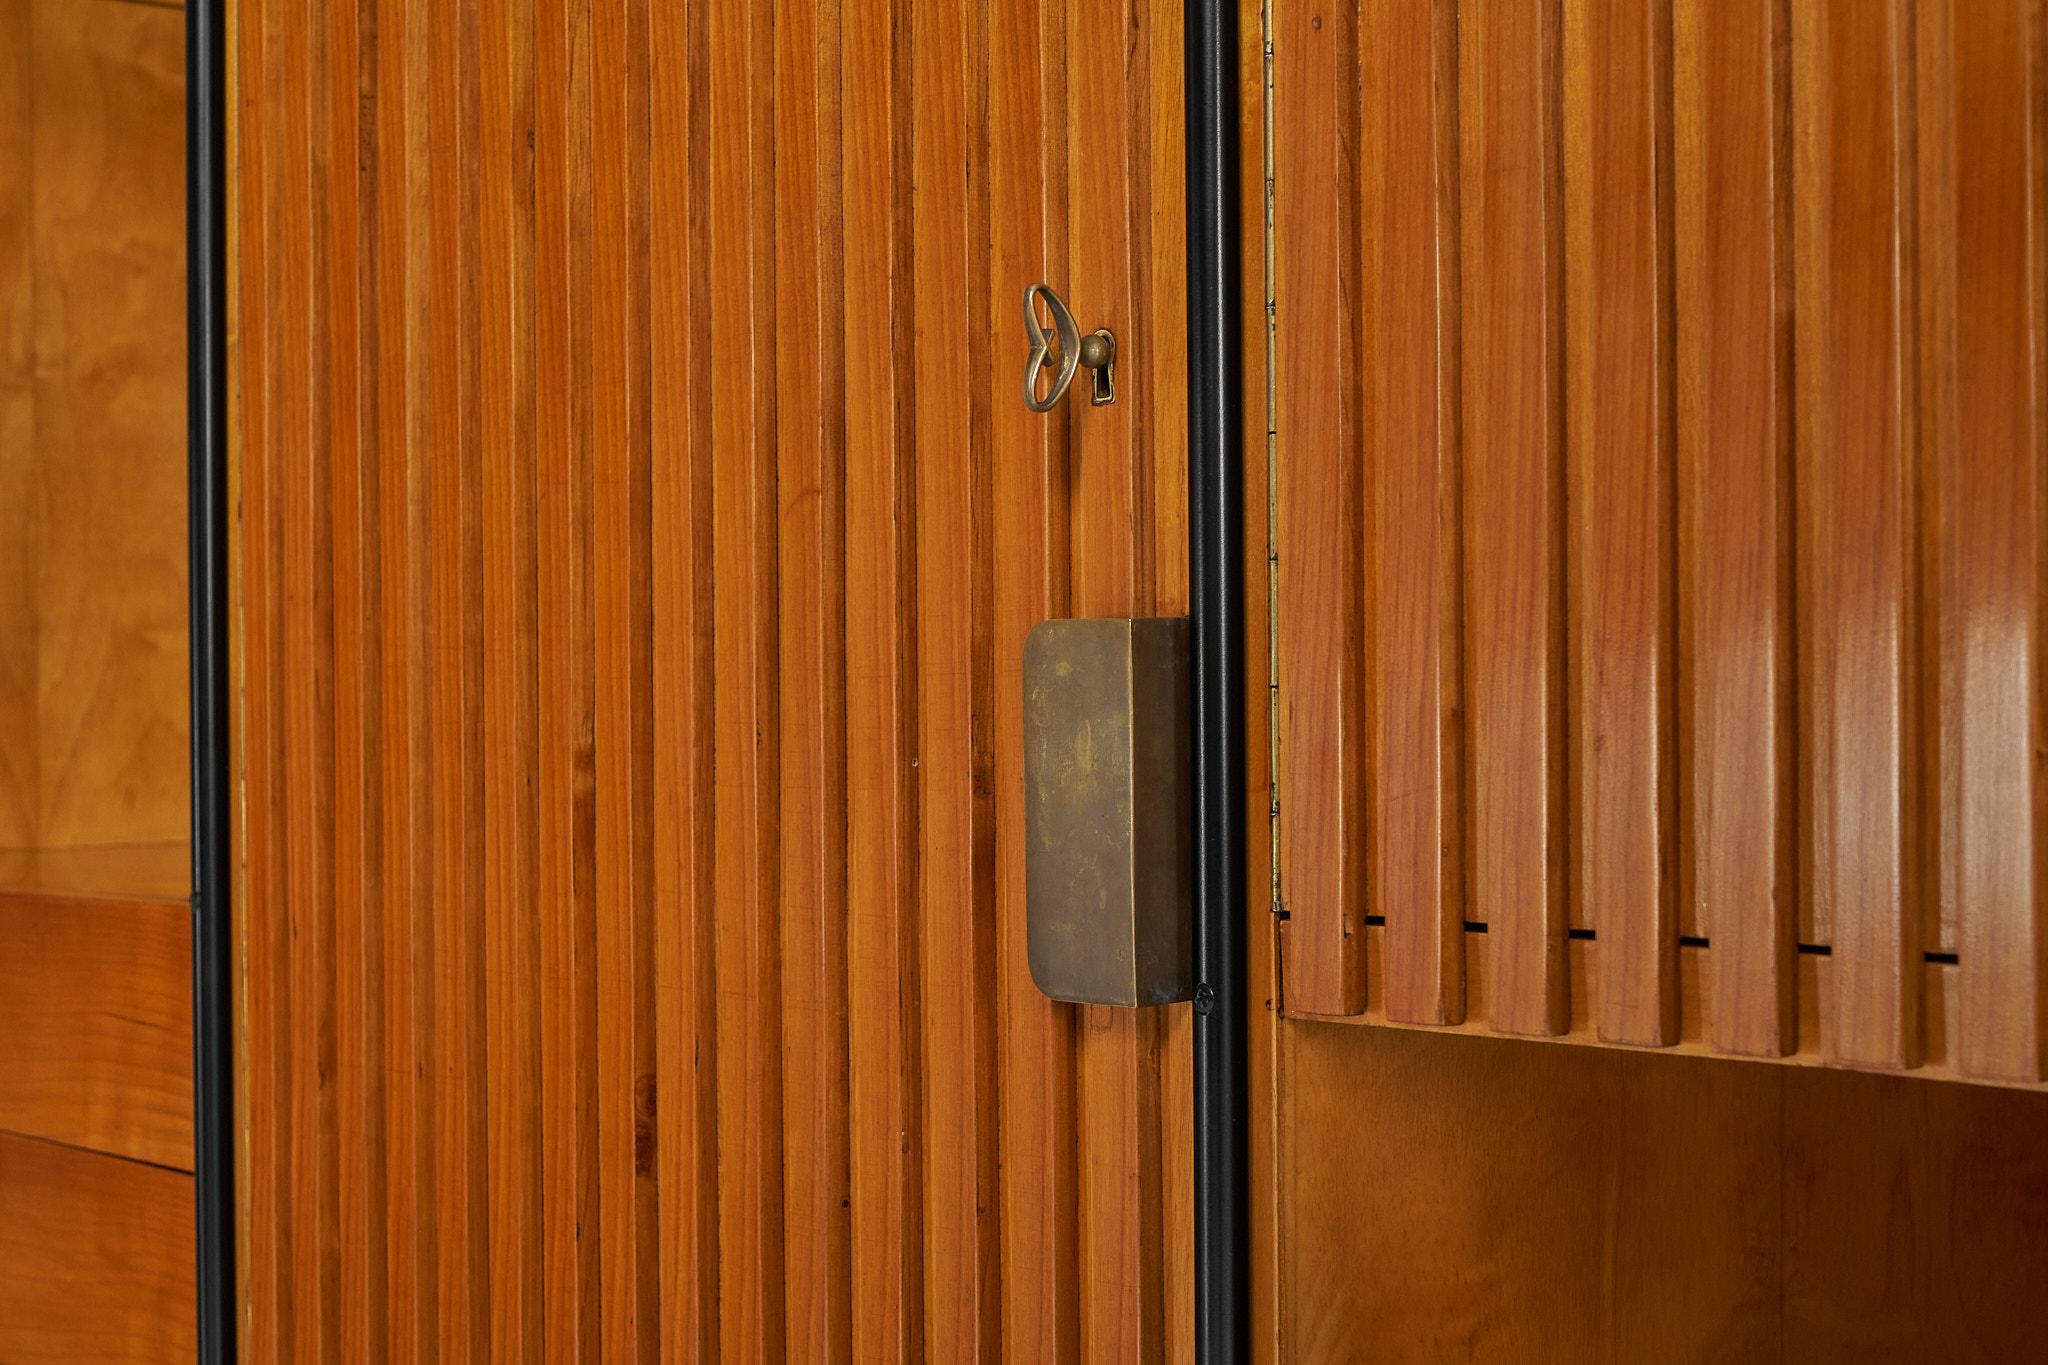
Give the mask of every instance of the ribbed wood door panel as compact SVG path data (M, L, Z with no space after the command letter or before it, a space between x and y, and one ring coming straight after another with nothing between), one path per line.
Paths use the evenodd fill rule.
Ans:
M2048 139L2043 11L2032 1L1832 0L1276 0L1274 8L1278 765L1285 1008L1289 1013L1777 1057L2037 1085L2044 1077L2043 585L2048 566Z
M1053 1007L1024 970L1019 661L1025 632L1046 616L1185 611L1180 17L1166 0L836 1L243 0L236 22L235 231L244 1147L246 1347L252 1359L1152 1359L1191 1354L1187 1016ZM1041 277L1119 339L1117 405L1032 416L1020 402L1022 288Z

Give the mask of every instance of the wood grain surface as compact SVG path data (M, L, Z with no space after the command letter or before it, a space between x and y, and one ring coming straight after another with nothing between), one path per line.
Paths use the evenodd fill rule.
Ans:
M1287 1157L1277 1181L1282 1254L1277 1359L1316 1361L1678 1359L1929 1359L1988 1362L2035 1357L2048 1345L2048 1316L2034 1288L2048 1269L2037 1230L2048 1213L2048 1161L2034 1137L2048 1112L2048 1096L1982 1087L1930 1086L1902 1078L1398 1030L1366 1030L1299 1021L1282 1030L1289 1098L1281 1123Z
M188 1171L192 1164L192 1038L190 914L187 902L104 899L0 892L0 963L5 963L9 981L0 1002L0 1129Z
M185 649L182 20L174 11L129 4L78 5L49 0L8 0L3 19L10 55L0 71L0 98L16 103L3 151L8 207L0 223L0 298L6 299L6 359L0 362L0 486L9 570L0 597L0 627L8 643L0 684L0 848L30 849L183 842L189 819Z
M0 1358L25 1365L92 1360L117 1365L190 1361L196 1353L193 1181L188 1174L0 1132Z
M0 1359L187 1360L193 1348L192 1055L184 432L183 20L171 7L0 0L0 520L0 1040Z
M1483 987L1489 1030L2038 1085L2044 1078L2044 809L2039 778L2048 362L2043 13L2025 0L1842 7L1822 0L1279 2L1273 13L1273 105L1279 874L1286 1013L1465 1029Z
M1181 73L1178 7L1141 3L709 4L252 0L238 11L236 169L240 668L248 1248L243 1288L255 1351L290 1358L1164 1359L1192 1354L1188 1013L1090 1014L1044 1001L1023 972L1019 654L1029 628L1052 614L1186 611ZM1017 399L1019 294L1040 278L1119 340L1116 406L1033 415Z

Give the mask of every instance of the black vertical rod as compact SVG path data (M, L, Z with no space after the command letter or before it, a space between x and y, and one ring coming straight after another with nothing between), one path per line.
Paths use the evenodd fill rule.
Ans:
M227 535L225 163L224 0L187 0L185 77L187 230L189 627L191 668L193 885L192 906L198 1358L207 1365L224 1365L235 1358L235 1265L232 1021L232 980Z
M1250 1259L1245 908L1243 517L1241 473L1241 294L1237 0L1187 0L1185 12L1189 318L1189 553L1195 653L1196 957L1197 996L1193 1046L1196 1357L1201 1362L1235 1362L1249 1358Z

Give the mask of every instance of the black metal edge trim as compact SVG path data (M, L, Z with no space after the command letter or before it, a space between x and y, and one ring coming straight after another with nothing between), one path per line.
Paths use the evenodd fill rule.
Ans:
M192 916L197 1340L202 1363L222 1365L235 1358L235 1258L231 876L231 804L228 580L226 272L225 0L187 0L185 69L188 362L188 522L192 751Z
M1189 563L1194 636L1194 714L1197 999L1193 1046L1195 1345L1198 1362L1236 1362L1250 1357L1250 1284L1248 1026L1245 984L1244 615L1243 611L1242 378L1238 40L1236 0L1186 0L1185 19L1189 317Z

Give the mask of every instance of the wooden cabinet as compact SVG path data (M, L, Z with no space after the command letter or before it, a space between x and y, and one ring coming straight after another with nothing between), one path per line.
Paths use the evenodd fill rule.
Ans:
M1020 649L1040 619L1187 609L1181 7L1167 2L247 0L232 38L236 670L245 1350L255 1358L1165 1359L1193 1352L1189 1016L1049 1005L1024 971ZM2026 1356L2042 1350L2044 924L2040 880L2048 296L2042 7L2033 0L1276 0L1242 6L1246 185L1271 177L1271 216L1246 214L1247 464L1252 809L1253 1131L1257 1346L1270 1359ZM1117 336L1117 403L1027 412L1016 303L1040 279Z

